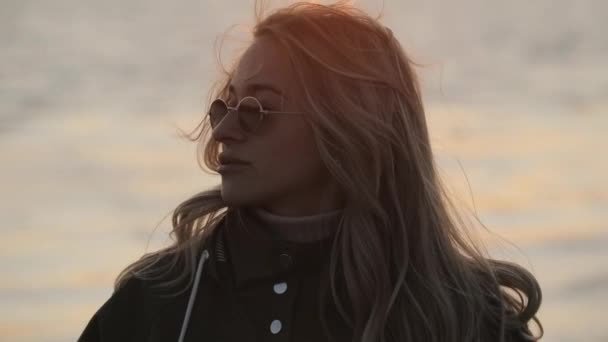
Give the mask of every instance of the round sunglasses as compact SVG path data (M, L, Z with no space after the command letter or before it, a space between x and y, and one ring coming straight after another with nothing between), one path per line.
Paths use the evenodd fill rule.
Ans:
M274 111L264 109L260 102L254 97L248 96L241 99L235 107L229 106L223 99L219 98L213 101L210 106L208 114L209 116L212 129L215 129L217 126L230 111L236 112L239 124L242 129L247 132L252 132L256 131L264 119L265 115L270 114L304 114L301 112Z

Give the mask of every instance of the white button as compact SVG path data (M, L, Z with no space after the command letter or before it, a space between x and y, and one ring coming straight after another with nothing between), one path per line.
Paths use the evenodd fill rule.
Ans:
M271 323L270 327L270 331L274 334L276 334L281 330L282 326L282 325L281 321L277 320L273 320Z
M273 289L276 294L280 294L284 293L287 289L287 283L285 282L280 282L282 283L278 283L274 284Z

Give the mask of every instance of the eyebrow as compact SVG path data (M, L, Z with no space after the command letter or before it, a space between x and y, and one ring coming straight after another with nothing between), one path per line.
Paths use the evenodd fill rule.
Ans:
M254 83L246 86L246 89L250 92L255 92L263 90L269 91L274 93L277 95L286 99L286 97L284 93L272 85L263 83ZM229 86L229 92L233 93L237 93L234 87L231 83Z

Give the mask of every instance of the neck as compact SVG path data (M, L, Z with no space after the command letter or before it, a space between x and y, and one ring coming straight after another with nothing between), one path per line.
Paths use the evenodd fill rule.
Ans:
M307 187L301 191L294 191L272 199L256 207L268 213L283 217L303 217L316 216L325 213L341 211L345 207L345 202L343 196L336 183L329 180L325 182L320 182L316 185L312 185Z

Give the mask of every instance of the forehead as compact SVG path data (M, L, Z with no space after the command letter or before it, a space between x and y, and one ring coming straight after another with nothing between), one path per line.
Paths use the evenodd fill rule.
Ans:
M288 97L291 90L290 85L292 84L293 70L289 61L288 56L282 46L281 46L269 37L260 37L255 39L242 56L239 61L231 80L231 85L239 95L243 95L252 85L261 84L268 85L280 90Z

